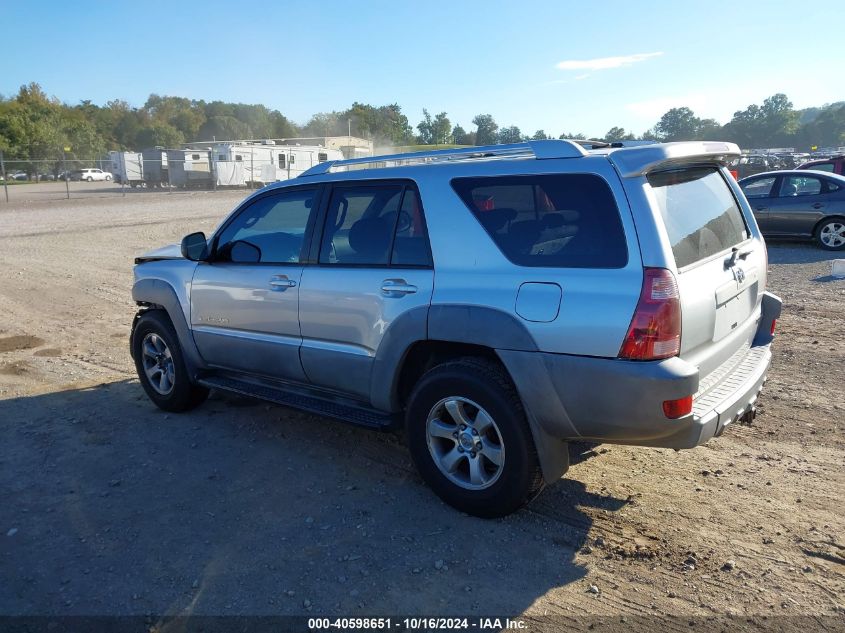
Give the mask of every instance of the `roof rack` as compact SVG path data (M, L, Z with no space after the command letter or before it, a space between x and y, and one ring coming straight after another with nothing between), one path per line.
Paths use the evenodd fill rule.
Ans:
M481 146L377 156L339 161L330 161L319 164L304 172L300 177L314 176L330 173L360 169L381 168L428 164L452 161L460 161L499 158L523 158L546 159L576 158L586 156L587 152L577 143L566 140L540 140L521 143Z

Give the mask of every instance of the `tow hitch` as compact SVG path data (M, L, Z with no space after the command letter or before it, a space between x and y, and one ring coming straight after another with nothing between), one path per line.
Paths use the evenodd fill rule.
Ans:
M757 411L756 407L752 407L739 418L739 422L745 424L751 424L756 417Z

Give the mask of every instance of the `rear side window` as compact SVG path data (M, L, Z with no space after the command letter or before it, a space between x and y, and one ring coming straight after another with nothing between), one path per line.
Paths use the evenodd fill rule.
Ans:
M677 266L681 268L726 250L744 241L750 236L741 212L727 184L717 169L710 167L700 167L680 170L651 173L648 177L667 231Z
M587 174L556 174L456 179L452 181L452 187L482 225L505 256L516 265L536 267L623 268L628 260L627 247L619 213L613 194L606 182L598 176Z

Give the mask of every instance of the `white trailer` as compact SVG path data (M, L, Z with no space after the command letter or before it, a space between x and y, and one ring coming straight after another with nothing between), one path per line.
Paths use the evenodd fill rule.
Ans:
M143 158L141 153L137 152L109 151L110 164L110 169L116 183L127 184L133 188L144 185L144 179Z
M237 185L254 184L261 185L296 177L314 165L331 160L343 160L343 155L341 151L318 146L276 145L273 141L253 142L217 142L212 145L213 159L219 185ZM241 169L233 168L233 163L242 165ZM235 181L242 177L242 182Z

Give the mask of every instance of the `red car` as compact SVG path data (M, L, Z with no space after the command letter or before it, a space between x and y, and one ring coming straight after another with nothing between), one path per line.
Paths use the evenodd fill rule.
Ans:
M824 171L841 175L845 175L845 154L825 159L810 161L801 165L796 169L804 170L808 169L813 170Z

